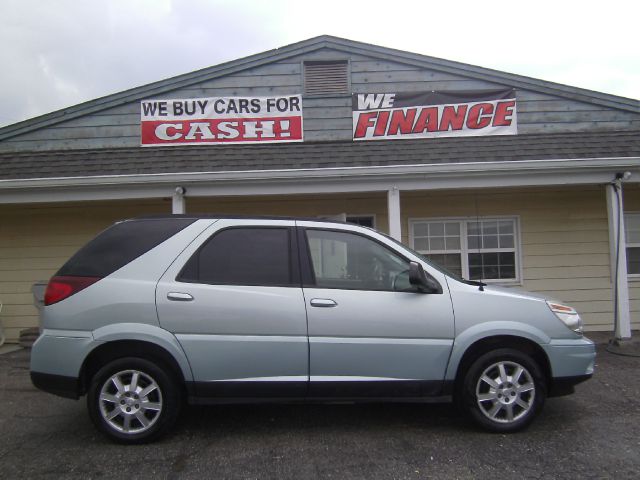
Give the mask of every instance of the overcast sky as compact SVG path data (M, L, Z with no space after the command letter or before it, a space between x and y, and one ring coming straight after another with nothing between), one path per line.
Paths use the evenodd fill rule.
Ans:
M556 0L485 2L460 0L376 1L325 0L310 2L298 0L0 0L0 125L6 125L115 92L325 34L457 61L636 99L640 98L640 42L638 34L640 3L635 0L582 1Z

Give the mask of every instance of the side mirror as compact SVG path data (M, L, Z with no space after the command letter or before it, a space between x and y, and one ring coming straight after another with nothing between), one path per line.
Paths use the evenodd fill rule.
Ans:
M419 292L437 294L442 294L443 292L441 285L432 277L425 272L421 264L414 262L410 262L409 267L409 280L410 284L417 288Z

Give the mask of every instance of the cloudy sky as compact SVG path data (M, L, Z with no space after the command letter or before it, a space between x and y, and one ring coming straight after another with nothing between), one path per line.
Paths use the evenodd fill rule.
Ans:
M55 110L133 87L325 34L467 63L632 98L640 99L640 52L637 26L640 4L635 0L581 1L566 0L508 1L369 1L329 0L311 2L296 0L0 0L0 127Z

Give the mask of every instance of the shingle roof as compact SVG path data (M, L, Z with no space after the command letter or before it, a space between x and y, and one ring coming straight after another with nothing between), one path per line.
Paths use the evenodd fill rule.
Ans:
M512 161L517 169L516 161L529 160L627 157L640 157L640 131L616 132L549 134L432 139L426 140L398 140L355 142L334 142L257 145L230 145L142 148L136 148L0 153L0 180L139 174L266 170L288 169L433 164L471 162Z

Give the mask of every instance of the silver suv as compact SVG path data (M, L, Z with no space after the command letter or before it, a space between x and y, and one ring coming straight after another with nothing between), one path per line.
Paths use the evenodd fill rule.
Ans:
M31 378L41 390L76 399L86 394L89 413L97 428L116 441L135 444L152 440L169 430L177 419L182 403L215 404L236 402L427 401L453 399L476 423L492 431L511 432L527 426L541 409L547 396L571 393L574 385L592 376L596 349L582 334L582 323L575 309L534 295L457 278L389 237L368 228L341 223L285 218L265 218L168 216L128 220L114 224L76 253L52 278L46 291L42 333L31 351Z

